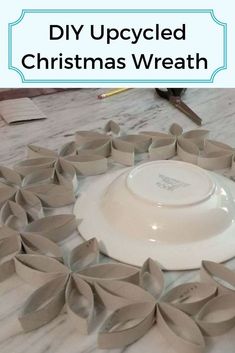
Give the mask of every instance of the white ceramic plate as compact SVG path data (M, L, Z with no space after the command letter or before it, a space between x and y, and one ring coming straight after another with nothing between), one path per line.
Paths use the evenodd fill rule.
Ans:
M235 256L235 183L224 177L204 170L191 164L177 161L156 161L142 164L134 168L126 168L97 177L96 181L88 186L87 190L79 197L75 205L74 212L79 222L78 230L85 239L95 237L100 241L101 251L113 258L126 263L139 266L149 257L153 258L164 268L168 270L178 270L199 268L202 260L208 260L222 262Z

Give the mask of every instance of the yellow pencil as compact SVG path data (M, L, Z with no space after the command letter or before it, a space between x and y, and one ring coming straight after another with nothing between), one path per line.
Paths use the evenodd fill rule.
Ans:
M98 95L98 99L102 99L118 94L126 91L130 89L131 88L123 88L119 89L116 89L109 92Z

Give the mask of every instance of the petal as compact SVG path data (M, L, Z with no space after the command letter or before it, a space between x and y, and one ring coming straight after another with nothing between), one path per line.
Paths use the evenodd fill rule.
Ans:
M21 184L21 178L19 174L13 170L9 168L2 166L0 166L0 179L2 178L7 183L12 185L16 185L20 186Z
M228 331L235 326L235 293L231 294L224 294L220 296L214 298L210 301L202 308L197 317L196 321L199 326L204 334L208 336L213 336L220 335Z
M151 302L155 305L155 299L146 291L140 287L131 283L123 281L100 281L97 283L95 283L95 288L97 293L103 304L107 309L112 311L135 302Z
M160 268L155 261L154 261L150 258L145 261L145 262L142 267L140 273L140 286L150 293L154 298L158 299L161 295L163 291L164 287L164 279L163 274Z
M181 136L183 132L183 128L178 124L177 123L173 123L170 127L169 130L170 134L174 136Z
M68 189L68 188L62 185L58 185L54 184L50 184L29 186L26 189L35 195L40 199L44 206L49 207L60 207L68 205L75 202L75 199L74 194L72 189Z
M105 264L101 264L92 266L81 271L79 271L79 274L82 278L90 283L96 282L100 280L123 280L128 282L137 283L138 283L139 271L137 268L128 265L120 264L109 263Z
M0 184L0 207L1 207L9 200L13 200L17 189L14 188L6 185Z
M186 353L202 353L205 347L205 343L202 335L198 327L192 319L187 315L178 309L164 303L157 305L157 327L165 338L170 344L177 352Z
M25 187L25 186L29 186L37 184L37 185L42 184L47 184L51 182L52 177L54 169L53 167L51 168L40 169L29 174L25 176L22 182L22 186Z
M105 134L93 131L79 131L75 133L76 140L77 146L80 146L88 142L91 142L95 140L102 139L108 137Z
M12 201L9 201L2 207L0 216L1 220L1 223L6 225L16 230L22 230L26 226L28 222L27 215L24 209L19 205Z
M34 172L39 171L46 168L52 168L54 165L56 161L56 159L52 158L43 157L41 158L37 158L25 160L16 164L14 167L14 168L20 175L25 176Z
M113 139L112 144L111 152L111 156L114 162L122 164L128 166L133 166L135 161L135 150L134 145L126 141L124 141L120 139Z
M191 130L182 134L182 137L189 140L196 145L201 149L204 149L204 146L205 140L208 136L209 135L209 131L207 130L200 129L196 130Z
M44 157L57 158L57 153L49 149L31 144L27 146L27 150L28 158L31 159L40 158Z
M76 169L77 173L85 176L101 174L107 171L108 166L107 165L107 159L101 156L97 155L83 154L79 154L81 155L67 157L66 160L67 161Z
M188 283L180 285L176 287L171 290L164 296L163 295L162 301L167 302L179 309L191 315L195 315L207 302L217 294L217 288L216 286L205 283L193 282L195 283Z
M18 191L17 192L15 198L16 203L22 207L27 213L31 218L32 220L36 220L44 216L44 214L42 204L39 198L32 193L33 192L26 190L22 189Z
M120 348L130 344L134 342L140 338L150 330L154 323L155 319L155 304L151 303L135 303L130 305L123 307L117 310L112 314L108 318L102 326L98 335L98 344L99 348L105 349Z
M80 151L86 151L87 153L92 155L95 154L105 157L109 157L111 152L111 139L107 136L102 139L95 140L93 141L89 141L78 147L78 154L80 154Z
M38 234L22 232L21 235L23 247L24 251L28 254L37 254L44 255L55 258L56 259L60 261L62 261L63 257L62 253L58 245L53 242L50 240Z
M198 158L198 165L203 168L209 170L217 170L221 169L230 168L232 164L232 162L233 152L229 152L224 150L220 150L222 151L217 151L209 153L201 153L199 157Z
M136 153L142 153L147 152L149 147L151 143L151 137L149 136L140 134L136 135L130 135L132 134L124 136L121 137L116 139L116 141L118 140L119 142L124 141L132 144Z
M62 146L59 152L59 156L63 157L76 154L76 150L77 146L75 142L73 141L67 143Z
M76 247L70 252L69 261L69 266L73 271L77 271L87 267L88 266L93 265L98 263L99 259L99 246L97 241L96 238L93 238L89 240L85 242L84 242Z
M67 276L61 276L55 279L44 285L35 291L29 298L26 302L19 317L20 324L25 332L31 331L45 325L59 315L65 303L65 291L67 279Z
M44 236L53 241L58 242L59 242L65 239L75 231L77 226L75 216L70 214L59 214L61 215L56 215L45 217L41 219L35 221L27 225L24 230L27 232L33 232L38 233Z
M189 163L196 164L198 163L198 157L200 152L198 147L192 142L188 139L181 137L179 139L178 137L177 148L177 154L181 160Z
M71 184L74 191L76 191L78 186L78 182L75 168L69 162L62 158L59 158L57 162L55 164L54 173L52 177L52 180L56 183L60 185L64 185L65 186L71 188Z
M120 125L115 122L116 121L110 120L106 123L106 124L104 128L104 131L107 133L111 133L117 135L119 134L121 129L120 130Z
M234 149L230 146L226 144L213 140L208 140L207 138L204 143L204 151L207 153L222 151L226 151L234 153Z
M66 305L68 314L75 326L79 331L79 333L85 334L89 333L91 323L94 313L94 297L90 286L77 275L73 274L71 277L66 290Z
M176 139L173 137L167 137L169 138L165 138L153 140L153 141L149 148L149 155L151 160L162 160L169 159L174 157L176 153Z
M210 283L217 286L220 294L222 294L226 292L229 293L234 292L235 294L235 272L225 267L224 265L220 264L210 261L202 261L200 272L201 281Z
M69 273L69 269L58 261L50 257L41 255L36 255L20 254L15 257L15 264L16 272L21 279L26 282L33 286L39 287L40 286L51 280L61 276L61 275Z

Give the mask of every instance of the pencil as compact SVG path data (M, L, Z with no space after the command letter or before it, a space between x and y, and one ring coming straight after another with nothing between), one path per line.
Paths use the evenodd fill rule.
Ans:
M109 92L98 95L98 99L102 99L118 94L126 91L130 89L131 88L123 88L119 89L116 89Z

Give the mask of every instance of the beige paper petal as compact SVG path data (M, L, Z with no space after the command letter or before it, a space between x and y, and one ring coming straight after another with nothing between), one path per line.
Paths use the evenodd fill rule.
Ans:
M29 186L28 185L27 190L36 195L41 201L44 206L49 207L60 207L68 205L75 202L75 198L74 194L73 189L70 189L62 185L58 185L54 184L50 184Z
M104 306L109 310L115 310L127 305L131 304L134 302L140 302L138 303L146 302L150 302L155 304L155 298L146 291L140 287L131 283L123 281L99 281L99 283L95 283L95 288Z
M27 156L29 159L40 158L44 157L55 158L57 157L57 153L49 149L43 147L30 144L30 145L27 146Z
M16 230L20 230L24 229L28 222L27 215L24 209L19 205L12 201L9 201L2 207L0 215L1 223L6 225Z
M75 326L78 330L80 334L88 334L90 330L90 325L91 325L94 313L94 299L92 291L90 286L77 275L73 274L70 278L69 282L66 289L66 304L67 312L70 318Z
M234 292L235 294L235 272L225 267L224 265L209 261L202 261L202 263L200 271L200 275L201 281L211 283L217 286L218 288L219 294L224 294L225 292L229 293Z
M210 301L203 307L199 313L196 321L199 326L204 334L208 336L213 336L220 335L228 331L235 326L235 293L231 294L225 294L214 298Z
M56 160L54 158L42 157L41 158L37 158L25 160L18 163L14 166L14 168L20 175L25 176L34 172L39 171L46 168L52 168L54 165Z
M76 154L77 144L73 141L70 142L65 144L64 144L59 151L58 155L62 157L64 157Z
M167 302L179 309L190 315L194 315L211 299L217 294L217 287L211 284L205 283L193 282L195 283L188 283L180 285L170 290L167 294L163 296L162 301Z
M140 133L141 135L145 135L149 137L154 141L159 140L169 139L174 138L174 140L176 139L175 136L173 136L167 133L151 131L141 131Z
M20 175L13 170L9 168L2 166L0 166L0 180L1 178L5 181L4 182L8 183L12 185L16 185L20 186L21 184L21 179Z
M74 272L78 271L91 265L97 264L99 260L99 246L97 241L96 238L93 238L89 240L84 242L73 249L71 250L69 258L69 265L70 269Z
M111 153L111 140L108 136L101 139L101 138L97 140L87 142L77 148L78 154L82 153L80 152L82 151L86 151L88 155L89 154L91 155L95 154L105 157L109 157Z
M54 169L54 171L52 177L52 182L55 184L62 185L66 187L67 188L71 188L75 191L77 190L78 186L78 182L75 168L68 162L64 159L60 158L60 160L59 158L55 164Z
M140 286L150 293L155 299L159 299L164 289L164 279L163 274L160 268L157 264L155 264L157 263L150 258L145 261L140 271Z
M21 248L21 244L19 234L11 229L5 226L0 227L0 283L11 276L15 271L14 261L13 259L16 254L20 252Z
M88 142L90 142L95 141L99 139L103 139L107 137L107 135L105 134L93 131L77 131L75 134L76 142L77 146L80 146Z
M165 338L171 345L175 351L182 353L202 353L205 347L205 343L202 335L198 327L192 319L187 315L178 309L174 307L164 303L157 305L157 327Z
M230 168L232 163L232 156L233 156L232 152L221 150L222 151L217 151L209 153L202 153L198 158L198 165L202 168L209 170L217 170L221 169Z
M42 235L55 242L59 242L65 239L75 231L77 226L75 216L70 214L59 214L61 215L56 215L45 217L41 219L35 221L27 225L24 230L27 232L31 232L38 233Z
M40 199L36 196L29 190L28 190L21 189L16 192L15 199L16 203L20 205L27 213L29 216L30 214L31 219L36 220L44 216L43 208Z
M62 309L65 303L65 291L67 279L66 274L49 282L44 285L35 291L29 298L26 302L19 317L20 324L25 332L28 332L43 326L58 316Z
M169 159L174 157L176 153L176 139L173 137L169 137L167 138L166 138L154 140L153 141L149 148L149 156L151 160L162 160Z
M130 344L134 342L140 338L150 330L154 323L155 319L155 304L149 302L147 303L135 303L121 308L115 311L105 322L101 328L98 337L98 344L99 348L104 349L120 348Z
M207 153L222 151L222 150L225 151L234 153L235 152L233 148L230 146L226 144L213 140L208 140L207 138L204 143L204 151Z
M183 129L179 124L175 123L174 123L170 126L169 131L169 133L174 136L178 136L177 137L182 135L183 133Z
M60 261L62 261L63 257L62 252L59 247L58 245L46 238L38 234L32 233L21 232L21 237L22 241L23 249L27 254L39 254L49 256L54 258Z
M9 200L14 200L14 197L17 190L13 187L8 186L1 183L0 184L0 208Z
M196 130L193 130L186 132L182 134L182 138L184 138L190 140L190 142L194 143L200 149L204 149L205 140L208 136L209 135L209 131L207 130L200 129Z
M67 157L66 160L70 162L74 167L76 169L77 173L84 176L95 175L101 174L106 172L108 167L107 163L107 159L103 157L98 155L94 155L86 154L81 153L80 155Z
M128 142L120 140L121 139L113 139L112 143L111 154L112 159L114 162L122 164L128 166L133 166L135 161L135 150L134 145Z
M137 284L138 283L139 275L139 270L136 268L128 265L120 264L109 263L105 264L101 264L92 266L79 271L79 276L83 278L85 280L90 283L92 283L96 282L100 280L122 280L133 283Z
M149 147L152 141L151 137L139 134L140 135L134 135L128 134L130 135L123 136L119 138L115 139L121 141L125 141L134 145L134 149L136 153L143 153L148 152Z
M120 128L119 123L118 125L115 121L111 120L107 122L104 128L104 131L107 133L111 133L117 135L119 134L121 129Z
M200 152L198 147L188 139L181 137L178 138L177 147L177 154L181 160L186 162L194 164L198 164L198 157Z
M69 274L69 269L58 261L50 257L42 255L38 255L34 254L33 255L23 254L19 254L14 258L16 272L21 279L26 282L33 286L39 287L39 286L43 285L49 281L59 277L64 274Z

